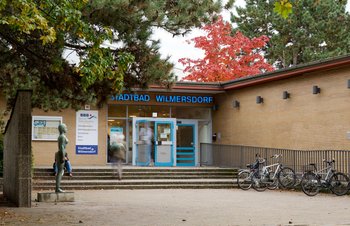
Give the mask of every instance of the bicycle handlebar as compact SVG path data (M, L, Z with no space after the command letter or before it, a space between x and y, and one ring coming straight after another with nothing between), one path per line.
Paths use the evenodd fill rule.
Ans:
M277 158L282 157L282 154L276 154L270 157L271 158Z
M323 159L323 162L328 163L326 164L330 165L335 162L335 159L334 158L330 161L325 160L327 159Z

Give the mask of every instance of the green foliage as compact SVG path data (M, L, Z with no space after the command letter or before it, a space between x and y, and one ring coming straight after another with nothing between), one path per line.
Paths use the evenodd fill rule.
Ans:
M48 0L44 1L28 0L3 0L0 4L0 88L11 103L17 89L22 88L28 88L33 89L33 107L56 110L69 107L78 108L86 103L95 104L103 103L109 95L120 92L124 89L137 86L146 88L150 82L170 86L175 79L171 72L172 65L168 60L160 58L158 40L153 40L152 35L155 28L163 29L175 35L184 35L194 27L199 27L205 22L210 21L215 14L221 10L220 2L209 0L198 1L148 0L144 1L106 0L95 1L79 0ZM64 51L77 56L76 64L69 63L63 56Z
M281 68L342 55L350 53L350 37L349 14L345 11L346 1L323 0L321 1L313 0L293 1L293 12L285 19L272 11L275 1L273 0L266 1L252 0L246 0L246 8L237 8L238 17L233 15L231 20L239 25L237 29L250 38L262 35L266 35L271 39L265 51L265 56L276 68Z
M279 0L281 1L276 1L274 4L274 12L275 12L279 14L284 18L288 18L289 14L292 13L292 4L288 1L290 0Z

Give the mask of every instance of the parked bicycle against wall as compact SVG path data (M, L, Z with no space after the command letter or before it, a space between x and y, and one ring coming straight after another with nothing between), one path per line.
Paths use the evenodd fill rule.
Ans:
M267 188L272 190L277 188L279 185L283 188L291 188L295 185L296 181L296 175L294 171L294 170L289 167L286 167L281 164L279 160L282 155L280 154L276 154L272 156L271 157L271 158L276 159L278 162L270 165L264 166L257 177L253 178L254 183L252 185L255 190L259 191L263 191ZM275 168L275 170L272 169Z
M335 160L328 161L324 159L323 162L325 162L327 166L318 171L315 163L308 164L314 168L314 169L304 173L301 180L301 187L304 193L309 196L316 196L319 192L320 188L324 188L328 189L333 193L338 196L344 195L348 192L350 188L349 179L344 173L338 172L334 169ZM325 175L324 180L322 175Z
M247 168L249 169L243 170L238 173L237 180L238 187L242 189L243 190L248 190L252 187L253 179L254 178L258 177L260 165L264 164L265 163L265 159L261 158L260 157L257 153L255 162L251 164L247 164Z

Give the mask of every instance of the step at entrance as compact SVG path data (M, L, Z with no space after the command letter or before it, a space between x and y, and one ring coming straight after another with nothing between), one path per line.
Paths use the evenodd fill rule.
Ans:
M207 188L232 188L236 186L235 180L237 173L237 169L229 168L206 168L202 167L184 168L141 167L137 168L131 167L125 167L123 170L123 176L122 180L118 180L112 168L103 167L105 168L76 168L73 172L73 177L69 177L68 175L63 176L61 184L62 189L66 190L103 189L172 189L176 188L183 189L189 188L194 189ZM33 185L33 190L54 190L55 186L55 177L52 169L48 168L37 168L34 170Z

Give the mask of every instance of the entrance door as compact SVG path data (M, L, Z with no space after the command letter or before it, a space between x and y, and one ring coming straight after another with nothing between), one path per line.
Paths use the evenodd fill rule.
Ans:
M136 165L139 166L146 166L150 165L151 159L152 139L152 135L151 122L148 120L136 120L135 125L136 139L134 139L136 147L135 154Z
M174 162L173 158L174 152L173 153L174 147L174 123L170 121L155 121L154 131L155 147L155 166L173 166Z
M177 124L178 128L177 133L177 146L176 151L177 149L176 158L176 165L179 166L195 166L196 159L195 156L195 146L196 148L195 139L195 124Z
M174 126L177 121L173 118L144 118L134 117L132 123L133 128L132 135L132 141L133 146L132 151L132 164L139 166L149 166L153 159L155 166L175 166L175 143L176 145L175 128Z

